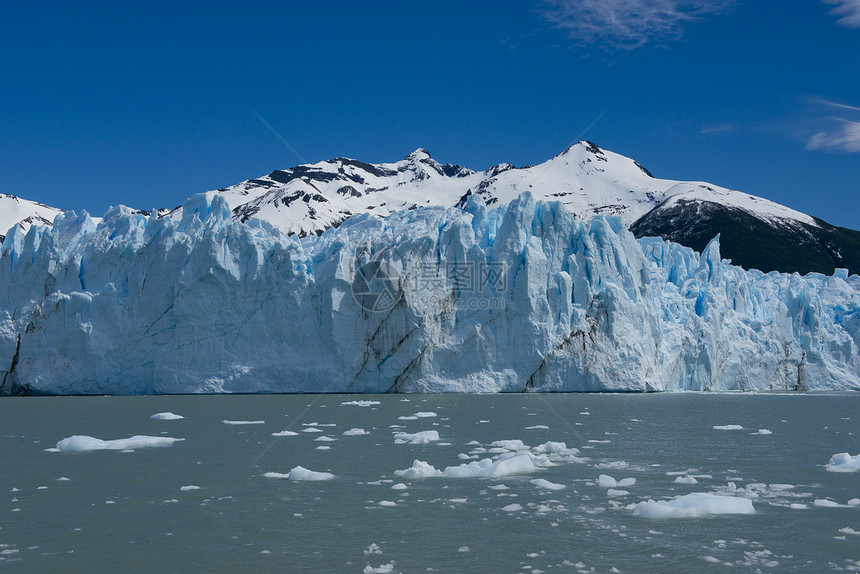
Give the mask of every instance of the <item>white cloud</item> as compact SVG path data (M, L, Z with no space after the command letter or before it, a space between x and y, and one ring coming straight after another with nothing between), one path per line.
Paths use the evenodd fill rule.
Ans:
M830 11L830 15L838 16L836 23L843 26L851 28L860 28L860 0L822 0L827 4L837 6Z
M839 151L853 153L860 153L860 108L822 99L816 99L809 101L815 105L827 108L831 113L835 112L839 115L816 121L820 125L815 133L807 139L806 150ZM825 127L821 128L822 122Z
M811 150L838 151L856 153L860 153L860 122L848 120L839 120L839 125L827 131L820 131L809 138L806 145L806 149Z
M542 9L538 12L553 25L568 32L569 36L586 44L600 43L614 48L635 49L650 42L676 39L682 35L684 25L708 15L726 12L735 0L544 0ZM860 0L850 0L855 4Z

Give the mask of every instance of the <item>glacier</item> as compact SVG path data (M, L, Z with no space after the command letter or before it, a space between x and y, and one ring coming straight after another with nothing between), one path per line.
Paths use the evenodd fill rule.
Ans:
M420 392L831 390L860 390L860 277L839 269L833 276L767 273L739 268L720 258L718 237L702 253L656 238L636 239L617 216L578 220L559 202L536 201L527 191L506 205L489 209L480 195L471 195L461 207L420 207L386 216L359 214L317 236L296 238L259 219L235 223L224 197L200 194L184 202L181 218L162 218L120 206L111 208L100 221L74 210L57 215L53 227L11 228L0 248L0 394L108 394L342 392L357 393Z

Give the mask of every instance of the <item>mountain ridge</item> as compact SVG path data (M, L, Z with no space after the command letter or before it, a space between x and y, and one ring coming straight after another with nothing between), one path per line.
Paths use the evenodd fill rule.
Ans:
M207 193L210 198L218 194L226 200L235 221L247 222L257 217L287 234L303 237L337 227L349 217L364 213L381 217L427 205L463 206L470 195L479 195L490 208L509 203L525 190L539 199L561 202L578 219L587 220L598 215L616 215L637 237L658 236L700 251L718 232L722 237L723 255L742 267L772 271L832 274L836 268L847 268L850 273L860 273L860 232L836 226L766 199L704 182L659 179L640 163L583 139L541 164L519 167L504 162L480 171L449 163L438 163L425 148L419 148L397 162L373 164L343 157L273 171L268 174ZM0 227L18 223L24 233L34 223L44 224L60 210L48 208L18 221L0 218ZM181 217L181 209L163 210L172 220Z

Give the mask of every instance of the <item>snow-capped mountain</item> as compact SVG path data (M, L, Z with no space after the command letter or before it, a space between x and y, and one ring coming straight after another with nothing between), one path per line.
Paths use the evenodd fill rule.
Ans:
M17 225L22 232L26 232L33 225L51 225L54 219L62 210L7 194L0 194L0 242L10 228Z
M853 273L860 273L860 232L834 227L813 217L768 200L703 182L687 182L656 178L636 161L583 141L541 164L519 168L505 163L480 171L435 161L425 149L419 149L396 163L370 164L351 159L341 158L281 170L212 193L225 197L236 220L263 219L285 232L303 237L338 225L351 215L369 213L383 217L398 211L431 205L446 207L463 204L470 195L481 196L488 206L505 205L527 190L537 199L560 202L578 219L587 220L597 215L616 215L638 236L659 236L701 251L716 234L721 234L724 255L742 267L804 273L815 271L830 274L836 268L847 268Z
M771 221L796 221L815 226L813 218L770 201L709 184L658 179L633 160L603 149L588 141L581 141L544 163L518 168L510 164L500 164L481 172L455 165L438 163L425 149L418 149L397 163L373 164L342 158L282 170L217 191L228 201L235 219L242 221L255 217L266 220L283 231L301 236L321 232L354 214L367 213L384 216L397 211L429 205L448 207L463 201L468 195L479 194L489 207L506 204L527 190L537 199L560 201L576 217L586 220L596 215L618 215L627 227L667 199L709 201L737 207Z
M559 201L576 219L586 221L597 215L615 215L639 237L658 236L701 251L714 236L720 233L723 255L744 268L771 271L830 274L838 267L860 274L860 232L837 227L771 201L704 182L686 182L656 178L637 162L584 140L541 164L519 168L507 163L479 171L434 160L426 150L418 149L399 162L376 164L341 158L285 169L220 190L208 192L210 198L217 195L226 200L235 221L246 222L256 218L269 223L282 232L300 237L321 233L344 222L348 217L366 213L381 217L426 206L463 206L469 196L480 196L489 207L505 205L526 190L539 200ZM18 222L24 232L34 220L46 225L60 210L0 194L0 234ZM177 221L181 216L181 210L158 210Z

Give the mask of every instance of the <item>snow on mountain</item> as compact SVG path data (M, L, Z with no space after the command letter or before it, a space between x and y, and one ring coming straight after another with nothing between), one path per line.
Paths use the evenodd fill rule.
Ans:
M468 195L480 195L488 206L507 204L524 191L530 191L536 199L558 200L579 218L587 220L596 215L618 215L627 227L659 204L672 197L713 201L742 208L767 220L795 220L816 226L813 218L770 201L709 184L658 179L633 160L603 149L590 142L581 141L545 163L521 168L502 164L480 172L454 165L437 163L426 150L419 149L397 163L373 164L342 158L276 171L266 176L213 192L223 196L232 209L234 218L243 222L255 217L269 222L283 231L301 236L321 232L355 214L368 213L384 216L397 211L430 205L448 207L465 200Z
M701 253L655 238L637 240L619 217L597 217L584 222L559 202L536 201L529 192L489 207L477 191L456 207L419 207L382 218L369 214L351 218L320 235L298 239L259 219L236 223L223 194L195 195L173 219L146 215L122 207L112 208L100 223L71 211L58 216L53 227L14 228L0 248L0 393L128 394L208 392L428 392L860 389L860 278L839 270L834 276L747 272L720 259L719 240L712 240ZM427 167L426 186L443 177L421 153L388 169L408 181ZM464 171L463 179L480 177Z
M0 194L0 242L3 237L12 227L17 225L25 233L32 225L52 225L54 219L62 210L7 194Z

